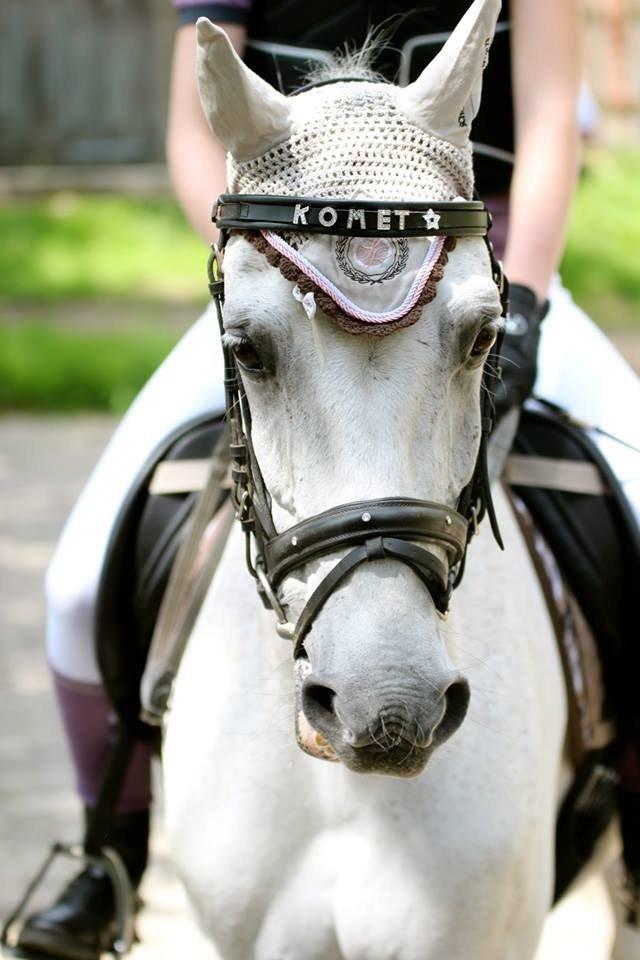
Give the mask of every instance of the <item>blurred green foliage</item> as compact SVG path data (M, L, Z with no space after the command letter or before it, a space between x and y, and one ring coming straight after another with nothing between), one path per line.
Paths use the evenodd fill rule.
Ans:
M176 340L178 329L166 325L167 311L159 306L170 301L181 315L196 318L206 300L206 250L172 200L64 193L36 199L17 199L0 204L0 306L4 319L0 324L0 409L99 409L122 412ZM602 152L590 154L577 196L561 273L577 301L605 328L640 331L640 152ZM76 321L64 320L74 314Z
M85 195L61 193L44 198L11 200L0 205L0 297L16 300L47 301L82 298L173 299L203 299L206 295L206 246L188 225L174 202L169 199L143 199L106 195Z
M125 411L141 387L172 347L175 338L166 332L145 328L122 331L87 332L28 322L0 326L0 409L45 410L67 411L76 410L102 410L118 413Z
M204 302L206 249L185 221L174 201L166 197L152 200L106 195L58 194L40 200L22 199L0 204L0 298L16 301L46 302L75 299L175 300ZM640 272L637 252L640 247L640 153L636 151L603 151L590 155L578 191L562 270L565 281L578 301L605 326L613 327L637 322L637 306L640 302ZM620 312L598 309L601 303L620 305Z
M50 410L55 411L91 409L122 413L177 340L178 330L166 323L167 309L157 308L166 300L181 305L180 313L196 318L206 302L206 247L188 226L175 203L167 198L149 200L115 196L60 193L40 199L16 199L0 205L0 409ZM65 313L74 319L66 324Z
M634 329L640 333L640 262L638 252L640 248L640 151L602 151L589 156L576 198L562 270L564 282L579 303L603 327L609 329Z

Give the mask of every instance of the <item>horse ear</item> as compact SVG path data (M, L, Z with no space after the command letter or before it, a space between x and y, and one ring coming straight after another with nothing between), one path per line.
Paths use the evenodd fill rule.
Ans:
M459 147L463 147L469 139L471 124L479 109L482 89L482 74L488 60L488 52L492 41L501 4L500 0L474 0L439 53L414 82L399 92L398 107L418 127Z
M200 97L204 113L213 132L235 159L241 161L255 158L289 137L291 124L291 109L288 99L248 68L236 54L226 34L203 16L197 20L197 74Z

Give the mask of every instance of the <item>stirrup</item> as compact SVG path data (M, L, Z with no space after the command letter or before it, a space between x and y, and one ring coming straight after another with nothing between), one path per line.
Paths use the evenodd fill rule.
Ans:
M114 893L116 927L117 931L109 951L116 957L124 957L130 951L134 938L134 923L135 903L134 892L127 872L119 853L106 846L99 855L91 855L86 853L83 845L55 843L44 862L27 888L24 895L3 926L0 936L0 957L21 957L18 945L19 935L26 917L27 908L38 888L42 883L54 860L59 856L77 861L85 865L100 867L110 879Z

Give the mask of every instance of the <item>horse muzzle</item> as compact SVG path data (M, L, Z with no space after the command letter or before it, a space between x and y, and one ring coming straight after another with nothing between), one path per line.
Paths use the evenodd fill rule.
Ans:
M431 754L457 730L466 716L470 695L468 681L460 674L452 670L446 677L420 683L414 679L409 689L393 688L386 677L381 684L370 682L355 689L353 685L324 680L312 673L308 660L299 660L296 667L297 678L296 719L298 744L304 751L317 758L341 761L354 772L384 774L401 777L414 777L423 770Z

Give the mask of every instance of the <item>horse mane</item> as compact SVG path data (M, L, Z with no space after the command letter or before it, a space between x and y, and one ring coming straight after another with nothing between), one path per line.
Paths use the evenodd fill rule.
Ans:
M372 66L377 57L387 44L387 36L388 26L383 25L370 28L363 44L359 47L350 47L347 40L343 49L337 49L331 55L331 61L312 64L303 79L303 85L325 83L342 79L357 79L385 83L389 82Z

